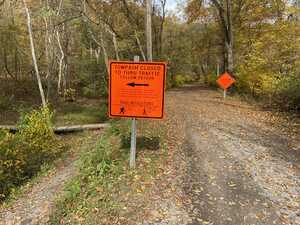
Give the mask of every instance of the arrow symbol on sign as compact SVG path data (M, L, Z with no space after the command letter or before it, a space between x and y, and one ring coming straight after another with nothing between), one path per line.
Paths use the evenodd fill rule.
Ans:
M128 83L127 85L132 87L139 86L149 86L149 84L140 84L133 82L132 83Z

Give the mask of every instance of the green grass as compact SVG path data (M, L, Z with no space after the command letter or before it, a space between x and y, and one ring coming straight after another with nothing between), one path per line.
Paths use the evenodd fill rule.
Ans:
M78 100L78 102L58 102L53 105L50 104L50 108L55 112L54 118L54 122L56 126L70 125L77 125L95 123L100 123L108 121L107 110L107 103L106 99L91 99L83 98ZM39 105L27 102L20 102L13 104L8 108L1 105L5 104L1 102L5 101L0 99L0 109L1 113L0 118L0 124L16 124L20 114L24 113L29 112L39 107Z
M108 105L104 104L101 106L95 107L97 106L92 106L73 104L68 104L70 105L65 106L57 111L55 115L55 124L62 125L80 124L97 123L101 123L107 121L108 117L107 116L107 106Z
M76 163L79 172L78 176L74 177L71 182L66 185L64 194L57 201L56 208L51 217L51 224L89 224L93 225L112 224L117 221L123 224L128 224L128 220L138 214L147 202L145 198L148 189L147 184L155 177L159 170L158 169L166 155L163 135L165 130L160 125L154 124L161 129L154 129L143 122L139 123L140 128L139 133L150 139L159 139L160 144L159 149L153 150L155 148L150 146L152 142L148 142L144 145L140 145L138 149L137 166L137 170L131 170L128 168L129 160L129 147L122 144L123 139L128 139L130 135L130 123L126 120L120 120L112 122L111 127L104 132L104 134L98 137L98 142L93 146L82 148L82 153ZM135 198L140 195L140 198Z

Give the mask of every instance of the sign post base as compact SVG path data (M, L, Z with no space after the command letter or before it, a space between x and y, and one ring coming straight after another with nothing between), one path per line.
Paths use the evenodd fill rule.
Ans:
M134 118L132 119L131 136L131 140L130 157L130 167L131 169L135 169L136 165L136 138L137 134L136 127L137 127L136 122L137 124L136 118ZM139 56L134 56L134 62L139 62Z
M130 157L130 168L133 169L136 167L136 133L137 135L136 128L136 124L137 122L135 118L132 119L131 136L131 140Z

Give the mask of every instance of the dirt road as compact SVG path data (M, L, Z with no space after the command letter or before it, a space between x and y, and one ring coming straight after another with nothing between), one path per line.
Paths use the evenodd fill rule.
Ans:
M169 91L166 99L167 113L165 122L167 127L168 160L159 166L161 172L152 188L144 196L146 207L138 210L141 216L133 215L134 220L126 219L131 222L125 224L132 225L229 225L300 225L300 139L294 126L283 118L233 97L223 100L222 93L197 86L192 86L181 89ZM73 165L60 172L61 176L54 176L58 179L43 180L30 192L18 200L10 210L0 213L0 224L45 224L49 215L49 207L53 202L53 196L62 186L62 181L74 172Z
M42 225L47 224L56 199L66 183L76 174L76 170L74 162L82 146L87 146L94 145L97 139L96 137L103 131L93 131L89 132L89 138L86 138L87 134L70 136L64 138L67 143L73 144L68 156L64 159L56 163L55 164L54 168L38 178L29 190L27 187L23 192L10 206L11 207L0 208L0 225L35 225L40 224Z
M167 114L171 131L170 135L177 147L173 163L179 177L175 182L178 190L173 199L177 199L184 196L184 206L165 203L155 207L165 215L164 219L151 221L144 224L187 224L194 225L198 224L223 225L264 225L279 224L300 225L300 139L293 131L292 126L287 124L283 119L237 99L230 97L224 101L221 93L207 89L190 86L186 88L169 92L167 97Z

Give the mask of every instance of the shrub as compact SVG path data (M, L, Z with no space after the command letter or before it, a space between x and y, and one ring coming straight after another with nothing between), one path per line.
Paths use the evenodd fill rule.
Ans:
M40 110L35 110L28 114L24 114L17 126L20 131L14 135L3 131L0 134L0 199L6 197L14 187L20 184L37 173L43 164L52 161L62 150L62 146L52 130L51 121L52 114L47 107Z
M206 75L207 79L206 77L207 81L207 84L212 87L218 87L217 82L216 82L218 78L219 77L215 74L217 73L213 73Z
M94 89L89 86L85 87L82 88L82 93L84 97L91 98L96 97L96 94Z
M0 110L5 110L9 108L11 104L10 98L6 96L2 95L4 96L0 96Z
M248 71L240 65L238 73L236 73L237 77L237 81L236 86L238 91L242 93L252 94L252 96L261 98L267 100L269 104L276 105L283 109L294 110L299 110L300 100L300 76L299 69L295 68L293 72L285 73L275 73L271 71L264 71L256 72Z
M76 90L71 88L67 88L69 89L66 89L64 93L64 97L65 101L72 102L76 101Z
M111 120L111 125L110 130L112 134L117 135L120 137L122 147L130 148L131 136L131 122L130 120L122 121L122 123L120 123L120 121Z
M296 110L300 110L300 74L296 74L296 73L289 76L284 77L279 84L278 90L281 102L286 108Z
M85 152L81 155L80 159L81 159L78 163L79 168L82 175L86 177L97 176L101 176L107 173L112 163L112 157L113 147L111 143L109 142L109 138L106 133L104 135L100 137L100 139L96 145L95 148L91 149L89 152Z
M187 83L189 83L193 81L192 77L188 75L183 75L180 74L176 75L173 77L172 84L173 87L180 87Z

